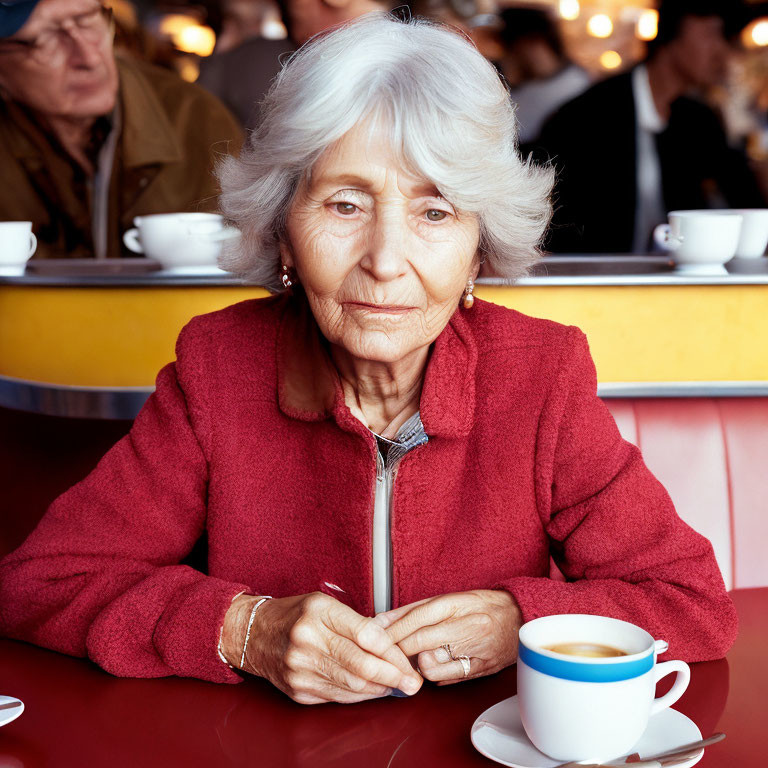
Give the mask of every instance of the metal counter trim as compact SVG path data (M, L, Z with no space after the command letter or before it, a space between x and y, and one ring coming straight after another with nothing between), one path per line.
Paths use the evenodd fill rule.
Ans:
M532 274L513 283L504 278L482 277L476 281L478 285L561 286L644 285L667 285L672 286L705 285L768 284L768 258L734 260L726 264L727 275L695 275L676 272L667 257L656 255L641 256L624 254L580 255L565 255L547 255L532 268ZM59 275L27 273L11 276L0 275L0 285L44 287L135 287L172 286L187 287L222 286L243 287L251 284L234 275L213 267L209 272L192 275L172 270L160 270L147 272L99 275Z
M610 399L633 398L685 398L708 397L730 398L747 397L768 397L768 381L703 381L701 382L610 382L598 384L598 395L602 398Z
M57 417L101 419L134 419L155 387L79 387L53 384L0 376L0 407ZM606 383L598 385L598 396L605 398L680 398L703 397L768 397L768 381L756 382L669 382L647 383Z
M54 384L0 376L0 407L57 417L103 419L133 419L141 409L149 395L154 391L154 387L80 387Z

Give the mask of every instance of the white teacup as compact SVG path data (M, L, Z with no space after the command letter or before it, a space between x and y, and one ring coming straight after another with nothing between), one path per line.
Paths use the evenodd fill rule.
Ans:
M200 268L205 266L216 267L223 241L239 236L239 230L232 227L226 227L222 216L210 213L181 212L181 213L147 215L134 218L135 227L126 231L123 237L123 241L127 248L136 253L144 254L158 261L166 269Z
M742 222L740 236L735 255L738 258L755 259L763 256L768 246L768 209L733 209L729 212L742 216Z
M743 218L741 214L729 211L700 210L673 211L668 214L669 224L658 225L654 232L654 239L661 248L670 252L679 269L684 272L707 274L726 273L725 267L721 266L734 257L739 243Z
M680 660L656 664L657 654L666 651L667 645L633 624L611 618L588 615L570 614L544 617L524 624L519 633L518 682L518 702L523 726L532 743L542 752L560 761L609 760L630 752L645 731L650 717L678 700L688 686L690 675L689 666ZM549 650L553 645L584 644L605 646L620 650L627 655L605 657L577 655ZM677 673L677 679L667 694L655 700L655 686L659 679L673 672Z
M0 274L7 275L14 275L23 274L28 260L34 253L38 242L32 230L32 223L28 221L2 221L0 225Z

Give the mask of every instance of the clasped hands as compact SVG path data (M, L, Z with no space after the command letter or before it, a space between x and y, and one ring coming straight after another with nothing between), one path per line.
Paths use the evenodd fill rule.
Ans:
M332 701L350 703L385 696L397 688L410 695L417 692L425 679L444 685L494 673L514 662L517 656L517 634L522 616L512 596L504 590L474 590L428 598L366 619L333 597L320 593L269 600L257 609L246 653L245 671L264 677L297 702L311 704ZM242 627L247 621L255 598L244 595L235 599L226 619L222 647L229 661L238 666L242 650ZM469 657L469 670L466 676L459 656ZM453 660L442 646L449 646Z

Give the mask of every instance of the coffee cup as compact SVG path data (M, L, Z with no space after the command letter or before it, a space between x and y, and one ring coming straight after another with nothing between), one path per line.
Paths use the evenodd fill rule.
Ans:
M239 236L239 229L225 226L223 217L217 214L208 213L182 212L183 213L157 214L135 217L133 221L135 227L126 231L123 237L123 241L127 248L135 253L144 254L156 260L166 269L184 270L205 267L216 268L223 241Z
M560 761L609 760L629 753L645 731L650 717L677 701L688 686L690 675L688 664L676 660L657 663L657 655L667 650L665 641L657 641L646 631L628 622L601 616L570 614L544 617L526 623L519 631L519 654L517 666L518 700L523 727L534 746L546 755ZM656 684L661 678L676 672L677 677L670 691L660 698L654 698Z
M726 270L722 265L734 257L739 243L743 218L741 214L730 211L699 210L673 211L668 214L669 223L658 225L654 231L654 240L658 246L669 252L678 269L683 272L697 274L725 274Z
M768 209L734 209L726 213L734 213L742 216L742 222L740 234L735 256L742 259L756 259L764 256L768 242Z
M2 221L0 225L0 274L7 275L16 275L23 274L28 260L34 253L38 242L32 230L32 223L28 221Z

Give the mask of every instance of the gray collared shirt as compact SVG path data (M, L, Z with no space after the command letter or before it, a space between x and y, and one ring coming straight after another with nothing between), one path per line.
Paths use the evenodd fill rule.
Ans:
M392 562L391 530L392 494L397 467L403 456L411 450L429 441L418 412L400 427L393 442L374 433L378 443L377 463L377 476L374 507L373 530L373 576L374 608L376 613L389 610L391 606Z
M632 85L636 116L636 190L637 196L633 253L647 253L651 235L657 225L666 221L666 214L662 186L662 174L659 156L656 147L656 136L666 128L666 124L657 111L653 97L647 69L644 65L639 65L632 71Z

